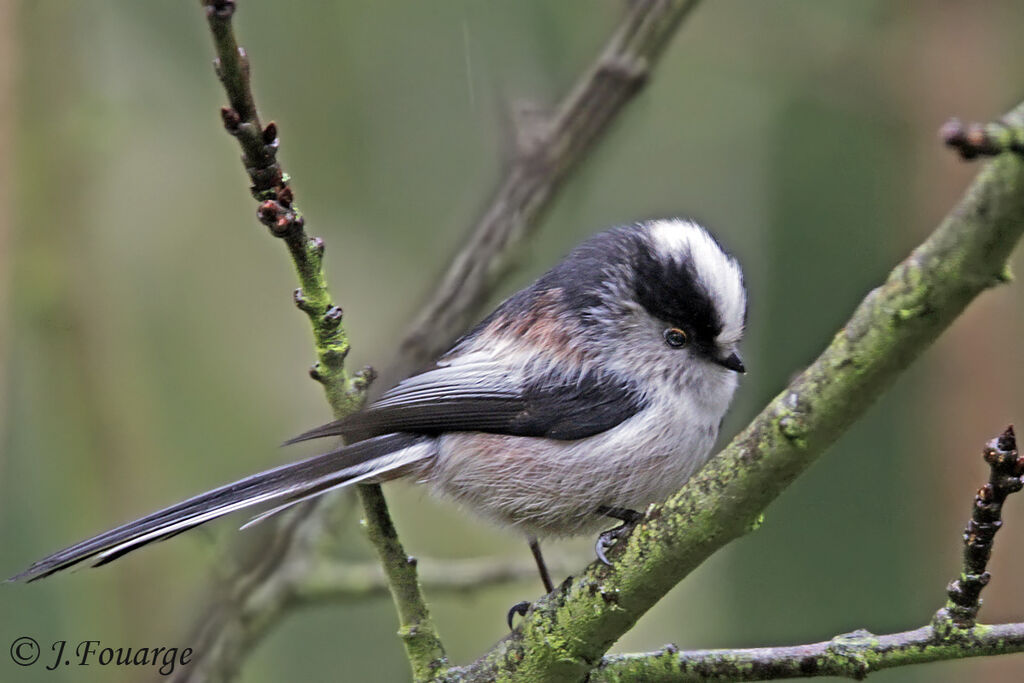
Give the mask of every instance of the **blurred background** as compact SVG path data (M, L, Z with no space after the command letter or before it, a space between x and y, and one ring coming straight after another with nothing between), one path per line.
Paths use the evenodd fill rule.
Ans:
M0 0L0 496L0 574L11 575L47 552L203 490L307 452L277 449L279 441L330 417L319 386L305 376L313 357L307 322L290 301L295 279L284 249L256 221L236 143L222 129L217 109L226 101L210 66L213 49L198 2ZM688 214L708 224L745 265L751 302L744 382L725 429L729 437L821 350L860 299L937 224L981 166L963 163L940 145L935 131L948 116L989 121L1015 105L1024 93L1021 3L779 1L762 3L722 0L700 7L672 42L651 83L567 183L494 302L526 283L593 231L640 217ZM512 147L508 112L524 102L542 108L556 102L596 54L622 14L621 2L308 2L297 5L245 0L235 24L252 60L255 96L264 118L280 124L283 159L312 233L326 239L328 282L346 314L354 366L386 363L418 303L484 206ZM980 447L1012 421L1024 425L1024 294L1019 283L985 294L837 445L768 510L764 527L717 554L658 605L615 650L796 644L860 628L882 633L922 626L945 600L944 585L959 572L962 532L975 490L987 478ZM112 645L184 646L210 577L220 571L240 518L231 519L130 556L112 565L28 585L0 585L0 679L15 681L134 681L149 677L146 670L18 668L7 657L8 644L22 634L50 641L96 639ZM275 628L245 663L245 681L400 681L409 678L389 598L297 611ZM407 486L385 488L408 551L431 558L524 556L527 546ZM542 591L535 579L466 596L435 596L431 605L454 662L468 662L504 635L507 607ZM1009 500L981 616L984 622L1024 620L1024 500ZM883 672L877 681L1017 681L1024 677L1024 655ZM548 545L552 555L580 568L592 559L592 539ZM368 560L372 552L353 521L342 554Z

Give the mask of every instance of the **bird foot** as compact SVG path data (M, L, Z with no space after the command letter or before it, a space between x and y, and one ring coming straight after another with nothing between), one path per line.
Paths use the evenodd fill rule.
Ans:
M635 511L617 508L609 508L601 507L598 512L621 520L623 524L603 532L599 535L595 546L595 554L602 563L608 566L613 565L605 553L619 540L629 535L642 519L643 515Z

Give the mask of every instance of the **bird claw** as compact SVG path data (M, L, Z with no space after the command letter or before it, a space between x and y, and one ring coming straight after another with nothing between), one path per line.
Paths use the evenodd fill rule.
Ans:
M606 557L606 551L614 545L619 536L616 532L623 528L624 524L620 526L606 531L599 534L595 547L595 554L600 561L607 566L612 566L612 562Z
M513 620L516 615L525 616L532 605L529 601L523 601L513 605L509 610L507 616L507 622L509 630L513 630Z
M628 520L623 520L622 524L618 526L603 532L598 536L595 547L595 553L598 559L604 564L608 566L612 566L612 562L607 558L606 551L612 547L617 541L626 536L636 527L640 519L639 515L636 519Z
M614 539L607 538L611 530L603 532L598 536L595 547L595 553L599 561L608 566L612 566L612 564L605 554L607 549L614 543Z

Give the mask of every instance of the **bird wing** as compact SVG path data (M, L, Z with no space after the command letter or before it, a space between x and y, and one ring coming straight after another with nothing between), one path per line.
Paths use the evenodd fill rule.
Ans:
M464 362L450 362L404 380L359 413L312 429L286 442L291 443L329 436L343 436L353 442L379 435L397 432L428 434L456 431L475 431L566 440L580 439L614 427L643 408L644 399L633 383L607 372L586 371L570 374L554 366L539 374L523 372L522 366L487 358Z

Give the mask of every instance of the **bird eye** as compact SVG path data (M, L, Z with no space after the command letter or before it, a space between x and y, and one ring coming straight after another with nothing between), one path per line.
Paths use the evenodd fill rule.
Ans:
M664 331L664 340L670 347L679 348L685 346L688 340L687 335L684 331L678 328L670 328Z

